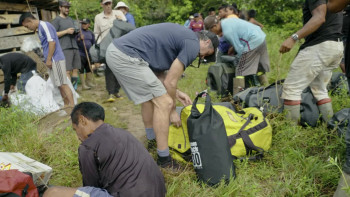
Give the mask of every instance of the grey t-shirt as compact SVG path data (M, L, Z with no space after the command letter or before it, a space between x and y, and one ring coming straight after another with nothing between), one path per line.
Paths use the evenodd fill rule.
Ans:
M69 28L75 28L74 21L69 17L63 18L59 16L57 16L51 23L55 28L57 32L59 32L65 30ZM62 50L69 49L78 49L78 47L77 43L75 39L75 34L67 34L59 38L60 43Z
M138 28L123 36L114 40L113 42L115 46L125 54L135 58L140 58L149 63L149 67L154 71L164 71L169 69L173 61L177 58L184 64L185 68L193 62L199 53L199 40L195 33L189 29L177 24L169 23L161 23Z

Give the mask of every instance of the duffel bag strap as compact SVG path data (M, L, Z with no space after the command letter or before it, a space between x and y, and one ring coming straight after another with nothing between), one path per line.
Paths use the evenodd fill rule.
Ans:
M244 124L240 129L235 135L228 136L228 140L229 142L230 148L235 145L237 137L241 137L244 143L246 149L247 155L251 154L253 150L257 151L258 152L256 155L249 157L248 160L258 160L262 159L264 154L264 150L262 148L255 146L249 136L248 130L243 129L250 123L252 118L253 118L253 114L249 114L247 121ZM266 126L264 126L265 124L261 124L257 125L249 130L253 130L257 131L262 129L263 128L267 126L265 119L264 117L264 122L261 122L266 124ZM238 159L242 160L246 159L248 158L243 157Z

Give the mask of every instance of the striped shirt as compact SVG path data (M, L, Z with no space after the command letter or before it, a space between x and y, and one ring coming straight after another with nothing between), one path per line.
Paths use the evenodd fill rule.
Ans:
M43 49L43 53L46 61L49 51L49 42L55 42L55 50L53 56L53 60L56 61L65 60L65 57L61 48L58 38L57 33L54 27L48 22L40 21L38 29L39 38L41 42Z

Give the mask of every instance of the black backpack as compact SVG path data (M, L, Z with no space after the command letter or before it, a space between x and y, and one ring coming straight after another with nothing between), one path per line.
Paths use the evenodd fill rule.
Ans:
M95 44L91 47L89 52L91 56L92 62L105 63L106 51L108 47L113 41L113 39L118 38L126 34L135 29L135 27L131 24L117 19L113 21L113 26L109 29L109 33L102 40L99 44ZM102 31L96 40L97 41L100 36L103 32Z
M337 72L333 72L330 83L328 84L327 88L331 93L331 95L335 95L340 94L343 89L345 89L347 92L349 89L347 78L345 74L343 73Z
M350 108L345 108L335 113L331 119L329 120L327 125L329 129L336 129L339 136L344 135L348 129L348 127L350 119Z
M274 83L266 87L255 87L249 88L235 95L234 95L233 99L235 103L240 105L243 107L256 107L263 111L265 114L270 113L279 113L283 112L283 99L279 97L281 97L283 85L282 84L284 80L281 80L276 83ZM315 127L319 119L320 113L316 103L317 102L312 93L310 87L307 87L302 93L302 98L300 106L300 116L301 114L300 124L303 126L310 126Z

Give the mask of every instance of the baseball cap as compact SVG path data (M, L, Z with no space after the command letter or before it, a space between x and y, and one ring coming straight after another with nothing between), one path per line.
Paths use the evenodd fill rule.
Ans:
M197 17L199 17L199 15L200 14L196 13L192 16Z
M190 15L189 18L192 19L195 17L192 15Z
M214 53L211 55L205 57L205 58L207 61L208 62L215 62L216 60L216 56L217 48L219 45L219 40L217 36L217 35L212 32L205 30L203 30L197 33L202 34L203 34L207 36L211 41L213 45L214 49Z
M219 22L217 18L215 17L217 16L207 16L204 20L204 27L206 30L210 30L213 26Z
M81 20L81 23L86 24L90 24L90 20L87 18L85 18Z
M103 0L102 3L103 4L110 2L112 3L112 0Z
M70 3L64 0L60 0L59 2L59 6L64 7L69 7L72 5Z

